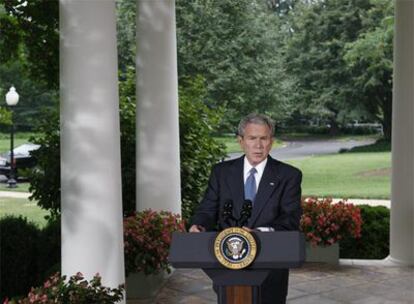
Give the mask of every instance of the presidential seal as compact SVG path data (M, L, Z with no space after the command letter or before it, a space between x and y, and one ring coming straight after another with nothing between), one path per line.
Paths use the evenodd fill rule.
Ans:
M230 269L242 269L250 265L255 259L257 251L257 245L255 240L251 233L239 227L231 227L220 232L217 236L214 243L214 253L219 262L224 266Z

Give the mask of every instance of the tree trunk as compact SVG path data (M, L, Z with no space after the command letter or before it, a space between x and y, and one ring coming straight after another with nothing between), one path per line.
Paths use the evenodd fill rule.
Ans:
M333 118L332 118L329 123L330 123L329 135L334 136L338 135L339 133L339 127L335 119Z
M383 113L383 118L382 123L384 135L384 139L388 140L389 141L391 140L392 116L392 94L391 92L385 95L387 96L382 100L381 104L381 108Z

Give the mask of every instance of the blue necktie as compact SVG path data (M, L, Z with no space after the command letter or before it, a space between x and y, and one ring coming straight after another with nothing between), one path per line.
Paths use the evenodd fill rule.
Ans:
M255 173L258 171L253 167L254 168L250 169L248 178L247 178L244 189L245 196L245 200L251 200L252 204L253 203L256 195L256 186Z

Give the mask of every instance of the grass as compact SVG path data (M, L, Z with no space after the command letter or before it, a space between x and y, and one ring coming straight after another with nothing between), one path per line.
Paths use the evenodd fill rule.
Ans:
M34 133L28 132L19 132L14 135L14 147L24 144L29 142L29 138L34 135ZM9 151L10 149L10 133L0 133L0 154L2 154Z
M228 135L229 136L223 135L221 136L215 136L214 139L218 142L224 144L226 147L226 152L229 153L242 152L242 151L239 144L237 140L237 137ZM275 139L273 143L273 148L275 148L280 147L284 145L283 141L279 139Z
M0 191L5 191L22 192L29 192L29 189L30 183L26 182L24 183L18 183L18 187L14 188L8 188L8 184L6 183L0 183Z
M303 195L328 196L339 198L359 198L386 199L390 199L390 178L391 156L391 152L362 152L360 153L348 153L314 157L297 160L291 160L287 162L301 169L303 173L303 178L302 189Z
M21 198L10 198L0 197L0 218L4 217L7 215L13 215L26 217L29 221L33 222L41 228L45 226L47 222L44 217L50 213L44 210L37 206L36 202L27 199Z
M331 196L337 198L357 198L386 199L390 199L390 179L389 170L391 166L391 152L360 152L358 153L347 153L313 157L297 160L291 160L287 162L301 169L303 173L302 194L306 196L317 196L322 197ZM13 198L0 198L0 217L10 214L27 216L28 220L35 222L41 227L45 226L46 221L43 217L49 213L43 210L34 203L27 199ZM16 189L22 190L29 185L20 184L22 187ZM1 188L1 191L6 190Z
M374 143L370 145L354 147L354 148L347 150L339 151L342 153L351 153L370 152L390 152L391 150L391 143L392 142L381 139L379 140L378 140Z

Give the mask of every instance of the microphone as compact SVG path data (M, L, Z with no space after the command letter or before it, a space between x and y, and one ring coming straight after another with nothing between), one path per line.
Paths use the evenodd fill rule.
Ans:
M245 200L243 204L242 209L240 215L241 215L239 221L240 225L238 226L242 227L246 225L248 220L251 216L252 210L252 201L250 200Z
M230 220L234 221L235 219L233 216L233 201L231 200L227 200L224 205L222 214L224 221L228 226L232 226Z

